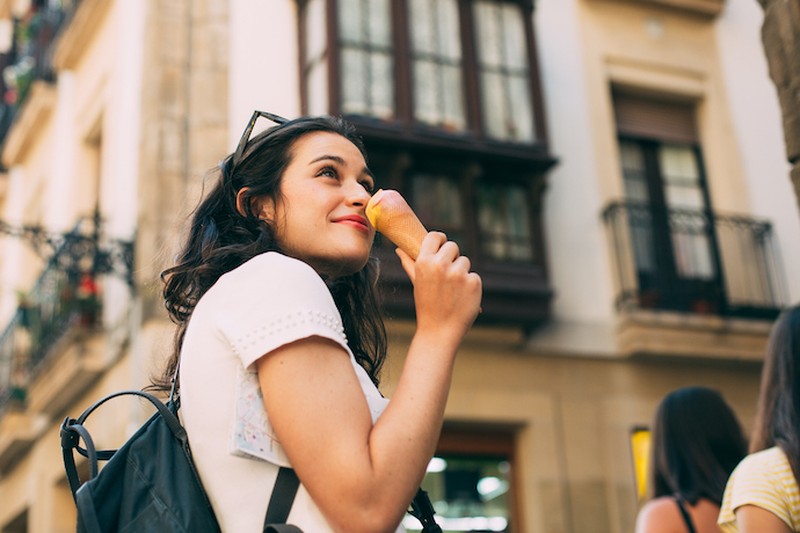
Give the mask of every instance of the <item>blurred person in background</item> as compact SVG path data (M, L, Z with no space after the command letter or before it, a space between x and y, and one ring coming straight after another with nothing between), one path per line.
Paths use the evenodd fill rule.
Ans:
M797 487L800 476L800 307L796 306L783 312L773 327L763 367L755 426L750 445L750 454L737 466L728 483L719 519L719 523L725 533L790 533L800 531L800 492Z
M738 420L719 392L705 387L684 387L669 393L659 404L653 425L650 468L650 476L652 499L643 506L637 517L636 533L719 533L717 520L726 483L730 474L746 453L746 441Z

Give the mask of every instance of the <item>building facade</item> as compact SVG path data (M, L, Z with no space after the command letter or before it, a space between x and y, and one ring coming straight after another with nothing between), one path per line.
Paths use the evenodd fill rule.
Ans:
M800 220L785 161L780 112L760 42L760 6L750 0L174 0L0 0L0 47L3 145L0 187L0 532L74 531L75 511L61 462L57 426L108 392L143 386L172 348L172 328L160 300L159 274L175 255L185 220L211 179L208 173L236 144L254 108L282 115L335 114L350 118L364 138L379 187L401 189L429 228L441 229L458 242L484 280L483 311L459 353L440 446L425 482L447 531L501 531L551 533L631 531L641 499L632 445L635 430L648 426L662 396L681 385L706 385L720 390L749 431L754 414L761 362L772 320L782 308L799 300ZM381 390L390 397L414 329L412 291L388 245L378 241L391 352ZM100 412L92 431L103 448L118 445L148 416L146 408L124 402Z

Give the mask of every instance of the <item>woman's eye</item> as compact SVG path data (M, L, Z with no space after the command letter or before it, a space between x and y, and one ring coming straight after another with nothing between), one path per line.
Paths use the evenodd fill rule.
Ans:
M336 171L333 167L324 167L319 171L317 175L320 176L330 177L334 178L338 178L338 175Z
M374 193L374 184L370 181L362 181L361 184L364 188L370 195Z

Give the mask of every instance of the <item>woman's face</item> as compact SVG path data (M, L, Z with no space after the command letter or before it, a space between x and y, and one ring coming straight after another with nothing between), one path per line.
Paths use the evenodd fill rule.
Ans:
M292 158L282 177L279 199L275 203L268 201L262 206L262 214L274 220L277 240L284 252L309 264L322 275L333 278L351 274L360 270L367 264L375 232L365 215L365 209L374 186L374 180L359 149L351 142L340 135L329 132L312 132L298 139L292 147Z

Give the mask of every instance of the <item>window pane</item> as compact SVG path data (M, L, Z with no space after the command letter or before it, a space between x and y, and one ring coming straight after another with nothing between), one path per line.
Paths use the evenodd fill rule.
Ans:
M343 113L359 114L383 118L389 118L394 115L394 72L393 53L391 45L390 0L339 0L338 20L341 60L341 105Z
M436 123L439 115L437 111L437 99L435 78L436 76L436 68L433 63L424 61L416 61L414 65L415 115L418 120L428 123Z
M370 78L371 100L371 115L381 118L390 118L393 113L394 90L393 81L393 63L391 58L386 54L375 53L370 56L370 68L371 74Z
M625 141L620 140L620 152L626 198L638 202L647 202L649 199L645 170L643 153L639 145L633 142Z
M520 10L516 5L506 4L500 7L502 15L503 38L505 65L513 69L526 71L528 67L527 64L527 56L526 52L527 48Z
M364 43L367 37L363 31L364 27L363 20L364 17L362 12L363 0L337 0L338 10L338 24L340 37L344 42L357 43Z
M444 531L462 531L503 532L508 530L511 505L509 490L511 485L511 463L504 457L495 457L483 455L437 454L430 463L422 487L427 491ZM412 517L408 517L402 522L408 531L420 531L420 524Z
M484 127L489 135L496 138L504 138L505 128L505 108L504 80L502 76L498 74L490 72L486 72L481 75L482 103L484 111Z
M527 196L525 189L520 186L506 186L482 184L478 190L478 221L483 253L493 258L501 260L510 260L529 261L533 260Z
M457 67L448 67L446 66L441 69L443 90L446 97L444 98L443 123L442 125L449 129L460 130L465 129L466 125L464 113L464 102L462 90L462 82L461 69Z
M478 52L481 87L481 104L485 131L491 137L506 141L527 142L535 140L533 108L530 87L530 76L525 35L525 23L522 10L517 4L483 0L474 2L474 13L478 41L476 45Z
M368 104L366 92L366 63L367 55L360 50L343 48L341 54L341 77L343 86L342 103L342 108L345 113L367 114L368 110Z
M456 0L411 0L409 7L410 29L412 45L412 70L415 102L414 115L417 120L429 124L462 131L466 126L465 109L463 94L463 82L458 11Z
M510 120L507 132L510 139L517 141L533 141L535 137L535 133L533 127L533 112L531 106L529 81L527 77L523 76L512 76L508 78L510 98L516 107L512 109L509 115Z
M389 0L370 0L367 2L368 12L368 21L367 32L369 36L369 42L375 45L386 47L390 47L391 43L390 4Z
M444 231L451 240L461 244L463 240L463 214L460 189L456 180L448 176L419 173L412 178L412 198L415 211L428 229Z
M705 205L702 193L697 163L694 150L689 146L665 145L659 149L659 158L665 187L666 201L670 207L678 207L702 209Z

